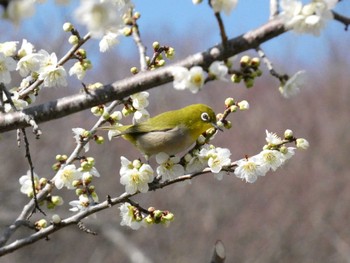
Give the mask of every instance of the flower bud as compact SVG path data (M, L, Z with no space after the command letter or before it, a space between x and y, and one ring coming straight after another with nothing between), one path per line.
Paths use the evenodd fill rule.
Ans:
M47 221L45 219L42 219L38 220L36 223L35 221L35 225L36 229L40 230L47 227Z
M63 29L65 32L69 32L74 29L74 26L69 22L67 22L63 24Z
M59 205L62 205L63 203L63 199L59 196L53 196L51 197L51 201L55 206Z
M71 35L68 40L69 43L73 45L74 45L78 44L79 40L79 38L75 35Z
M157 61L157 67L161 67L165 65L165 63L166 63L164 59L161 59Z
M302 138L298 138L296 141L296 147L300 149L304 149L305 150L309 148L309 143L306 139Z
M258 68L260 65L260 59L257 57L255 57L251 59L250 65L254 68Z
M53 215L52 216L52 223L55 224L59 224L61 221L61 219L59 215L55 214Z
M104 137L102 136L98 136L95 138L95 142L98 144L103 144L104 142Z
M238 102L238 106L240 110L248 110L249 108L249 103L245 100L241 100L243 101Z
M234 105L230 107L230 111L232 112L236 112L238 110L238 106L236 105Z
M87 53L85 49L81 48L77 50L76 53L80 58L85 59L87 57Z
M111 115L110 113L110 118L114 121L116 122L121 120L122 119L122 115L120 111L114 111Z
M139 12L135 12L133 16L133 18L137 20L138 19L141 17L141 13Z
M76 195L79 196L84 194L85 193L83 189L78 188L78 189L75 190Z
M137 159L133 161L133 164L134 168L138 169L141 168L142 164L140 160Z
M165 211L162 217L162 220L169 221L173 221L174 219L174 214L169 212L165 213Z
M285 130L284 134L284 138L288 140L288 139L292 139L293 137L293 131L289 129Z
M240 63L241 67L245 67L249 65L251 61L251 58L248 56L246 55L242 57L240 61Z
M233 105L235 104L235 102L233 98L229 97L230 98L226 98L225 102L225 106L228 108Z
M244 80L244 82L247 88L250 88L254 86L254 79L252 78L248 78Z
M138 71L137 67L132 67L130 70L130 71L133 75L137 75L135 74L139 73L139 69Z
M242 78L240 75L236 74L232 74L231 79L232 82L235 83L241 83L239 82L243 79Z
M124 36L131 36L132 32L132 28L130 27L124 27L122 31Z
M169 47L169 49L165 52L165 56L169 59L172 59L175 55L175 49L171 47Z
M160 47L160 43L158 41L154 41L156 42L153 42L152 46L155 51L157 51Z
M146 218L145 216L144 222L150 225L153 224L154 224L154 220L149 214Z
M230 121L226 121L224 122L224 126L227 130L228 129L232 128L232 122Z

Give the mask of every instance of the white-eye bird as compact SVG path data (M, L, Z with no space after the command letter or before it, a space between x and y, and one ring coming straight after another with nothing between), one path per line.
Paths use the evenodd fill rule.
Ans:
M141 152L145 155L146 159L160 152L164 152L170 155L174 155L188 148L193 144L194 144L198 137L208 129L213 127L219 129L216 123L216 116L214 112L209 106L202 104L194 104L180 109L162 113L143 122L132 125L103 127L100 129L107 130L112 130L121 132L113 137L121 136L126 140L130 142Z

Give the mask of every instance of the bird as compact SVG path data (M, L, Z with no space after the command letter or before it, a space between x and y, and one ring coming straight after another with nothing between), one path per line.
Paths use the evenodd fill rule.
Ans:
M188 149L192 145L193 145L200 135L210 128L220 129L217 124L215 113L212 108L204 104L193 104L183 108L162 113L143 122L131 125L113 126L105 126L99 129L106 130L118 131L113 137L121 137L131 143L144 155L147 161L152 156L158 153L163 152L171 156Z

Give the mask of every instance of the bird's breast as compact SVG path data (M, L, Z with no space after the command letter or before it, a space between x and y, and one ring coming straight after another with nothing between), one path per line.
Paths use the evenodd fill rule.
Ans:
M156 154L160 152L164 152L170 155L174 155L186 149L192 145L195 141L184 129L177 127L171 130L163 131L154 131L139 135L136 140L136 145L141 151L150 156Z

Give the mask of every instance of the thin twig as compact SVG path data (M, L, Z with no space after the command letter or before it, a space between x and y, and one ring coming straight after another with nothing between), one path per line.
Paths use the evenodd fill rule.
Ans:
M334 11L332 11L333 15L335 20L339 22L344 24L345 26L345 31L347 31L349 27L350 23L350 18L344 16Z
M256 50L260 57L261 58L268 69L270 73L273 77L275 77L280 81L282 82L289 78L285 75L282 75L277 72L273 67L272 63L266 56L263 50L259 47L257 47Z
M226 33L225 30L224 24L221 17L220 13L218 12L219 13L215 13L215 16L217 20L219 26L221 39L222 40L222 44L224 51L225 53L228 46L228 38Z
M26 133L26 132L24 128L22 128L21 131L22 131L25 147L25 153L26 151L25 157L27 158L30 169L31 180L33 192L33 197L35 205L34 210L33 208L32 213L35 213L36 209L44 215L46 216L45 212L40 208L38 200L35 186L34 169L34 168L30 152L29 143Z
M141 71L145 71L147 70L146 53L146 48L143 43L141 39L141 37L138 25L135 18L133 20L132 32L133 38L137 47L139 52L140 66Z

